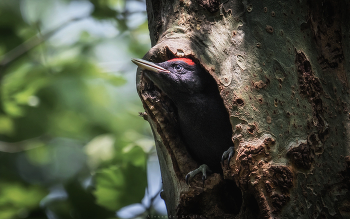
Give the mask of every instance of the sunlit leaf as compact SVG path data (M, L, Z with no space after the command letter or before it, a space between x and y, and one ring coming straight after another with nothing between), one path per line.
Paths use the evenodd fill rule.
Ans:
M6 116L2 115L0 115L0 134L12 135L11 134L13 133L14 129L14 127L12 119Z
M36 148L32 150L28 150L26 154L29 160L32 164L40 166L41 165L46 165L51 161L50 152L48 148L44 146L45 145L41 142L33 142L31 143L33 148L35 147Z
M144 167L146 163L146 154L142 148L132 143L122 149L122 155L121 153L118 157L122 159L124 163L125 162L129 162L136 166Z
M88 162L89 166L91 169L95 169L101 162L110 160L112 159L114 155L113 154L114 150L113 146L115 142L115 137L109 134L105 134L96 137L89 142L85 147L85 152L88 156Z
M97 199L97 203L111 210L117 210L126 205L134 203L140 202L144 195L146 184L146 173L145 168L139 167L130 164L123 166L116 166L106 169L102 170L96 174L96 189L94 193Z
M107 0L90 0L94 5L94 10L92 14L95 18L100 19L105 19L116 18L118 12L112 8L109 7L109 1Z
M24 1L20 4L22 4L22 13L25 19L28 23L34 24L45 18L47 14L47 9L51 8L53 6L54 2L54 1L47 0L49 1L35 0L32 0L28 1ZM42 13L37 13L37 11L39 11Z
M0 201L0 209L4 209L0 211L0 218L14 218L22 210L30 211L30 210L38 207L40 200L48 193L44 189L37 186L24 186L18 183L2 182L0 184L0 194L1 192Z
M125 1L123 0L108 0L108 5L112 8L113 8L118 11L120 11L124 10L125 5Z
M9 69L9 73L4 77L4 82L1 88L1 95L3 102L5 111L10 115L14 117L24 116L25 112L23 108L23 105L27 106L30 105L30 99L34 96L36 92L49 83L50 79L44 75L46 74L45 69L40 66L35 66L28 63L20 66L15 66Z
M13 117L19 117L24 115L24 111L22 109L16 102L12 101L7 101L3 103L3 108L7 114Z

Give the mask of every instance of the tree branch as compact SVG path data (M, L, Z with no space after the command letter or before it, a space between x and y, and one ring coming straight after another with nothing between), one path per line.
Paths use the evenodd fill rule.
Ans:
M29 150L40 147L43 145L41 144L32 144L30 143L37 142L42 142L42 141L46 142L52 138L46 135L44 135L39 137L25 140L16 142L8 142L0 141L0 152L11 153L16 153Z

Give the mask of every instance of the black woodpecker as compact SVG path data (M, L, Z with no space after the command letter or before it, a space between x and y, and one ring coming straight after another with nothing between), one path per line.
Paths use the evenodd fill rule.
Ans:
M218 173L222 172L220 159L222 163L224 159L228 158L228 163L234 153L234 146L231 139L232 135L232 130L228 113L224 105L214 78L199 65L188 58L175 58L161 63L154 63L139 59L132 59L132 62L144 70L144 74L172 100L177 109L179 127L184 141L191 156L199 163L203 164L197 169L187 174L186 179L187 184L197 173L202 172L202 180L204 185L207 173L215 172Z

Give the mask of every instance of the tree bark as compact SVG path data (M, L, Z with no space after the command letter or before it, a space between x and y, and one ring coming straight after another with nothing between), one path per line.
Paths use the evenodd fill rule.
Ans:
M186 173L200 166L189 155L177 129L176 122L176 110L170 100L139 71L137 83L138 91L147 114L146 119L150 122L154 135L161 168L164 189L162 196L166 203L169 217L206 218L350 218L350 115L349 111L350 43L350 23L348 17L350 13L350 2L343 0L296 0L292 1L254 0L196 0L147 0L147 9L152 49L143 57L154 62L161 62L174 57L190 57L198 61L216 81L222 98L230 116L236 152L229 165L223 168L224 175L216 174L209 175L205 187L202 187L200 176L196 177L190 188L184 181Z

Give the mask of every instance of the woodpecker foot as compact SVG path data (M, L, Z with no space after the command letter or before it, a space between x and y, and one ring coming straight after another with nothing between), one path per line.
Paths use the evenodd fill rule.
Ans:
M204 188L205 181L207 177L207 173L211 173L212 172L209 167L205 164L202 164L200 167L188 173L185 178L186 183L188 186L190 182L194 176L201 172L202 172L202 178L203 186Z
M228 159L227 166L229 166L231 158L232 158L235 152L233 145L232 147L231 147L226 151L223 153L221 160L221 163L224 167L224 160L227 159Z

